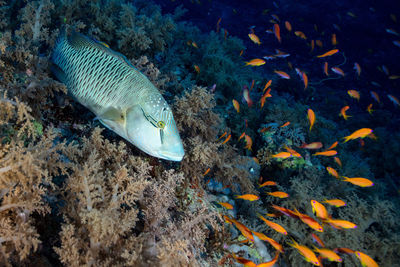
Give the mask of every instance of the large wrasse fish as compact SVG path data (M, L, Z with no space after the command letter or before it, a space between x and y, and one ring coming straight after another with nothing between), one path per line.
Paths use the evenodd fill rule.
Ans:
M59 38L55 46L52 56L52 70L56 77L67 86L70 95L94 113L102 124L130 142L143 151L152 156L173 161L181 161L184 155L183 147L172 112L168 104L158 90L149 80L146 76L139 71L121 54L112 50L102 43L91 39L79 33L74 32L69 38L64 33Z

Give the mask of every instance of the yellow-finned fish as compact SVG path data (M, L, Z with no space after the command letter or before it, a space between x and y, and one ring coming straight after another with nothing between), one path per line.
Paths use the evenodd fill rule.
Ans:
M80 103L95 113L103 125L112 130L148 154L163 159L175 161L181 161L184 155L183 145L170 107L158 90L149 80L146 76L139 71L121 54L116 52L99 42L74 31L68 38L64 32L56 43L52 56L52 71L61 82L65 83L70 94Z

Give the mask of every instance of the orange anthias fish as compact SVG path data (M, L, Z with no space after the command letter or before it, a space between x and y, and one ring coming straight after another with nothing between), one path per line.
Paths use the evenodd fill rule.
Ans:
M280 126L280 128L283 128L288 126L289 124L290 126L290 122L289 121Z
M340 166L338 167L342 167L342 163L340 159L338 157L334 157L334 161Z
M304 88L305 90L308 86L308 78L305 72L302 72L302 80L304 84L305 87Z
M254 238L252 234L251 230L244 225L238 221L232 218L230 218L226 216L224 216L224 218L229 220L229 222L235 224L236 228L241 232L243 236L247 238L249 240L253 242L254 242Z
M325 62L324 65L323 69L326 76L329 76L328 69L328 62Z
M315 41L313 40L311 40L310 44L311 48L311 49L310 53L311 52L314 50L315 46Z
M311 149L319 149L324 145L320 142L315 142L308 144L304 144L301 146L299 147L301 148L313 150Z
M343 176L344 181L349 182L355 185L362 187L370 187L374 185L374 183L370 180L365 178L357 177L351 178Z
M281 213L285 215L293 218L297 218L298 217L296 213L296 212L293 211L289 209L274 205L272 205L272 209L273 208Z
M198 65L194 65L194 68L197 73L200 73L200 67Z
M308 109L307 111L309 123L310 123L310 127L309 130L311 131L312 128L315 122L315 114L312 109Z
M394 105L400 107L400 103L399 98L398 100L395 96L388 94L387 97L390 98L388 99L392 101Z
M329 167L326 167L326 169L330 175L334 176L334 177L339 179L339 175L336 170L331 167L327 166Z
M338 207L342 207L347 205L346 204L343 200L337 199L333 199L329 200L325 199L323 202L328 204L332 206Z
M267 97L268 98L272 97L271 93L270 95L271 88L269 88L264 94L261 98L260 100L261 106L262 109L264 105Z
M378 267L378 265L371 257L366 254L363 253L359 251L356 251L354 252L356 256L360 261L363 267Z
M246 86L243 91L243 96L248 105L248 107L251 107L253 104L253 102L250 96L249 90L248 90Z
M372 91L370 92L372 97L373 99L374 97L375 101L377 101L379 103L380 103L380 99L378 94L376 92Z
M339 116L341 116L346 120L350 117L352 116L348 116L346 113L346 111L351 107L347 106L344 106L341 110Z
M337 53L338 52L340 51L337 49L333 49L321 55L316 56L319 58L321 58L333 55Z
M292 27L290 23L291 22L285 21L285 25L286 29L290 32L292 31Z
M231 204L224 202L218 202L218 204L219 204L225 208L231 210L233 209L233 206Z
M257 265L252 261L248 259L241 257L235 255L237 254L233 253L232 252L232 257L239 263L244 265L242 266L249 267L256 267Z
M341 68L337 67L332 67L331 70L337 74L338 74L344 77L345 75L345 74Z
M314 251L318 253L319 253L320 256L325 259L328 259L329 261L342 262L342 260L340 256L338 255L333 251L329 249L325 248L318 248L314 247Z
M263 91L264 94L265 90L267 90L272 83L272 80L269 80L265 85Z
M308 226L316 231L321 232L323 232L323 227L315 220L311 217L305 214L300 213L296 208L295 210L295 215L304 223L308 225Z
M345 220L333 219L329 218L323 221L326 223L328 223L337 228L349 229L353 229L357 228L357 225L351 222Z
M290 79L290 75L283 71L274 70L274 72L282 78L285 79Z
M359 102L360 98L360 95L358 91L354 90L348 90L347 93L348 93L350 97L357 99Z
M358 76L360 76L361 72L361 68L359 64L356 62L354 64L354 68Z
M226 144L231 138L231 134L227 135L229 136L220 144Z
M315 40L316 45L321 48L323 47L322 41L320 40Z
M245 149L251 150L253 142L250 136L246 135L244 136L246 144Z
M310 200L311 204L313 213L319 218L323 220L329 218L329 215L326 209L322 204L315 200Z
M240 106L237 100L233 99L232 102L234 107L238 114L240 111Z
M308 38L306 36L303 32L299 31L295 31L295 34L296 36L301 38L305 40Z
M337 34L333 33L331 39L332 45L335 46L337 45L337 40L336 35Z
M259 38L256 34L252 33L248 34L248 35L251 40L252 41L256 44L260 45L261 43Z
M280 43L281 43L280 28L278 24L274 24L273 27L273 29L275 36Z
M210 171L212 169L208 168L203 174L203 176L207 175Z
M312 238L315 243L316 243L321 247L325 247L325 244L323 242L316 234L312 233L311 234Z
M266 63L265 60L258 58L254 59L253 59L247 62L245 62L245 65L248 66L248 65L251 66L260 66L265 64Z
M286 159L287 158L292 157L292 154L288 152L281 152L279 153L271 156L274 158Z
M330 150L334 148L338 145L339 142L337 141L335 141L330 147L325 150Z
M301 154L285 145L285 149L290 153L292 157L302 157Z
M282 245L281 245L273 239L266 236L265 234L253 231L251 232L260 239L269 243L278 251L281 252L283 252L283 248Z
M362 128L358 130L357 130L350 135L343 138L345 139L344 143L348 142L349 140L353 140L359 138L364 138L373 132L373 130L369 128Z
M261 188L265 186L275 186L278 184L276 182L272 181L267 181L259 185L259 188Z
M285 198L289 197L289 194L288 194L284 192L278 191L274 191L276 192L267 192L267 194L272 196L275 197L281 198Z
M259 199L259 196L252 194L246 194L242 195L237 195L236 198L250 201L255 201Z
M258 215L259 218L264 221L265 225L266 224L273 229L278 232L282 234L287 235L287 231L280 225L271 221L268 220L261 215Z
M299 244L295 241L292 238L293 243L287 243L291 246L298 250L299 253L303 256L306 261L311 263L316 266L321 266L321 264L320 262L312 250L305 246Z
M372 108L373 104L372 103L368 105L367 110L370 115L372 115L372 114L374 110Z
M317 152L314 154L312 155L318 156L316 155L327 156L333 156L337 154L337 151L333 150L326 150L328 151Z

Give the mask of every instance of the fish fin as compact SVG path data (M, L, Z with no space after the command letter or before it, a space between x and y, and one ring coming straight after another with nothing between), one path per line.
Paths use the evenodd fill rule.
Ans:
M136 70L137 70L127 58L123 55L109 48L105 43L88 37L82 34L77 32L73 32L71 36L68 39L69 44L74 48L79 50L80 49L85 47L94 48L98 49L116 58L121 61L125 62L128 66Z
M125 121L126 117L126 112L123 111L119 109L113 107L109 107L107 110L98 116L100 119L104 121L107 120L116 122L121 121Z

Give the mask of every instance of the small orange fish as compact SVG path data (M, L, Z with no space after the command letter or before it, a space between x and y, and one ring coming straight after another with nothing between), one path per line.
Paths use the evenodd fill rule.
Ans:
M315 40L316 45L321 48L323 47L322 41L320 40Z
M348 142L349 140L353 140L359 138L364 138L373 132L373 130L369 128L362 128L358 130L357 130L350 135L342 138L346 139L345 140L344 143Z
M329 215L326 209L322 204L315 200L311 200L311 204L313 213L319 218L323 220L329 218Z
M331 42L333 46L336 46L337 44L337 40L336 35L337 34L333 33L331 38Z
M296 208L295 210L295 215L304 223L308 225L308 226L316 231L321 232L323 232L323 227L315 220L311 217L305 214L300 213Z
M252 194L246 194L242 195L237 195L236 198L250 201L255 201L259 199L259 196Z
M192 44L192 46L198 49L198 47L197 43L193 41Z
M278 191L274 191L276 192L267 192L268 195L275 197L281 198L285 198L289 197L289 194L288 194L284 192Z
M253 88L255 84L255 80L253 79L251 83L251 85L249 90L250 92Z
M374 110L372 108L373 104L372 103L368 105L367 110L370 115L372 115L372 113Z
M276 182L272 181L267 181L259 185L259 188L261 188L265 186L275 186L278 184Z
M271 205L272 207L273 208L281 213L285 215L293 218L297 218L298 216L295 212L289 209L274 205Z
M328 150L326 151L318 152L312 155L318 156L316 155L327 156L333 156L337 154L337 151L333 150Z
M322 258L327 259L330 261L338 262L342 262L342 260L340 256L338 255L333 251L329 249L325 248L318 248L314 247L314 251L318 253Z
M354 90L348 90L347 92L349 96L358 100L359 102L360 98L360 95L358 91Z
M278 24L274 24L273 27L273 29L275 36L280 43L281 43L280 28Z
M216 25L216 31L218 34L220 27L220 23L222 19L223 18L219 18Z
M210 171L212 169L208 168L203 174L203 176L207 175Z
M290 75L283 71L274 70L274 72L282 78L285 79L290 79Z
M238 263L242 264L247 267L256 267L257 265L253 262L251 260L241 257L235 255L237 254L233 253L232 252L232 256Z
M312 149L319 149L323 146L321 142L315 142L308 144L304 144L301 146L299 147L301 148L314 150Z
M354 64L354 68L358 76L359 77L361 73L361 69L360 65L356 62Z
M240 106L237 100L233 99L232 102L234 107L238 114L240 111Z
M332 67L331 70L337 74L338 74L344 77L345 75L342 69L338 67Z
M247 62L245 62L246 67L247 66L260 66L265 64L266 63L265 60L258 58L256 58L251 60Z
M342 247L338 248L335 248L333 251L337 253L342 253L343 255L343 253L351 255L355 253L355 251L351 249Z
M312 233L311 234L312 238L315 243L316 243L321 247L325 247L325 244L323 242L316 234Z
M323 202L328 204L332 206L338 207L342 207L347 205L346 204L343 200L337 199L333 199L329 200L325 199Z
M232 218L230 218L226 216L223 217L229 219L231 223L233 223L236 227L242 234L245 237L250 241L254 242L254 238L252 234L251 230L244 225L238 221Z
M238 140L242 140L240 139L244 138L245 134L246 136L245 132L243 132L238 139Z
M330 147L325 150L330 150L337 147L337 146L339 142L337 141L335 141Z
M346 229L353 229L357 228L357 225L351 222L345 220L333 219L329 218L323 221L327 223L328 223L334 226L334 227Z
M308 78L305 72L302 72L302 80L304 84L304 88L305 90L308 86Z
M303 32L299 31L295 31L295 34L296 36L301 38L305 40L308 38L306 36Z
M306 261L311 263L316 266L321 266L321 264L319 260L316 256L312 250L305 246L299 244L295 241L292 238L292 242L294 243L287 243L291 246L298 250L299 253L303 256Z
M251 137L247 135L244 136L246 144L245 149L251 150L253 142L252 141Z
M248 35L251 40L252 41L256 44L260 45L261 43L259 37L253 33L252 33L248 34Z
M307 111L309 123L310 123L310 127L309 130L311 131L312 128L315 122L315 114L312 109L308 109Z
M399 98L398 100L395 96L388 94L387 96L389 99L390 100L394 103L393 104L399 107L400 107L400 103Z
M302 157L301 154L285 145L285 149L288 150L286 151L290 153L292 157Z
M227 138L222 142L222 144L226 144L231 138L231 134L229 134Z
M372 97L379 103L380 103L380 99L378 94L376 92L372 91L370 92Z
M378 267L378 265L371 257L366 254L359 251L355 251L354 253L356 256L360 261L362 265L362 266L369 267Z
M291 22L285 21L285 25L286 29L290 32L292 31L292 27L290 23Z
M197 73L200 73L200 67L198 65L194 65L194 68Z
M339 175L336 170L331 167L327 166L329 167L326 167L326 169L330 175L334 176L334 177L339 179Z
M311 52L314 50L315 46L315 41L313 40L311 40L310 44L311 48L311 49L310 53Z
M218 139L219 140L223 138L223 137L227 135L227 134L226 130Z
M244 50L241 50L239 54L239 56L240 58L243 54Z
M333 49L323 54L316 56L319 58L328 57L326 56L331 56L339 52L339 50L337 49Z
M287 158L292 157L292 154L288 152L281 152L272 156L274 158L286 159Z
M268 98L272 97L271 93L270 95L271 88L269 88L264 94L261 98L260 100L261 104L261 107L262 109L265 103L267 97Z
M289 121L280 126L282 128L286 127L291 124L290 123Z
M243 91L243 96L248 105L248 107L251 107L253 104L253 102L250 96L249 90L248 90L246 86Z
M323 69L326 76L329 76L328 69L328 62L325 62L324 65Z
M272 80L269 80L265 85L263 91L264 94L265 90L267 90L272 83Z
M341 110L339 116L341 116L346 120L350 117L352 116L348 116L346 113L346 111L351 107L347 106L344 106Z
M340 166L338 167L342 167L342 163L340 159L338 157L334 157L334 161Z
M233 208L234 207L230 204L225 202L218 202L218 204L219 204L225 208L229 210L232 210Z
M349 182L355 185L362 187L370 187L374 185L374 183L370 180L365 178L357 177L351 178L343 176L344 180L343 181Z
M271 221L268 220L261 215L258 215L259 218L264 221L265 225L266 224L273 229L278 232L282 234L287 235L287 231L280 225Z
M283 252L283 247L277 242L271 238L267 237L265 234L253 231L251 232L260 239L269 243L278 251L281 252Z

